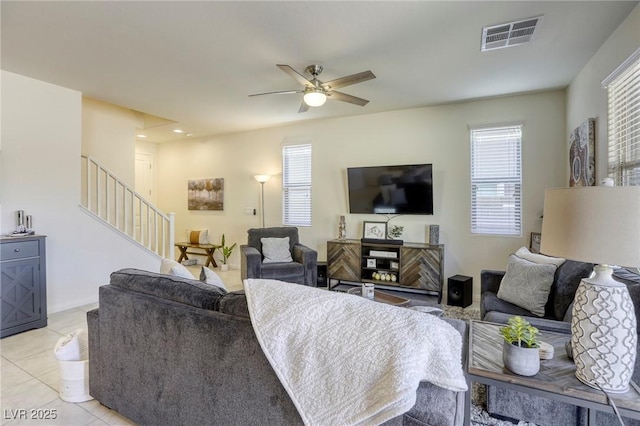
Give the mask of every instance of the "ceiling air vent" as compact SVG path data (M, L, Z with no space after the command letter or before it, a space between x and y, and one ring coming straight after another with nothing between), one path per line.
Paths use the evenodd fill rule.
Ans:
M544 16L537 17L515 22L507 23L483 28L482 36L481 51L485 51L514 46L530 42L534 35L536 29Z

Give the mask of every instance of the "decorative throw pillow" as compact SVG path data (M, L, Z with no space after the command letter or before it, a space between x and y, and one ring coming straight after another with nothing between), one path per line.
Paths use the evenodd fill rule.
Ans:
M205 283L210 284L222 289L227 290L225 285L221 278L212 270L207 267L203 266L200 273L200 281Z
M176 261L169 259L163 259L161 263L160 273L190 279L194 279L193 274L185 267Z
M282 238L261 238L263 259L263 263L289 262L293 261L290 250L289 237Z
M506 272L501 282L497 297L503 300L528 310L535 315L542 317L545 313L545 306L547 302L557 267L553 264L545 263L536 263L520 258L513 254L510 256Z
M192 231L188 231L189 242L192 244L208 244L208 230L190 230Z
M532 262L540 264L542 263L555 265L556 267L560 267L567 259L547 256L542 254L531 253L526 247L522 247L514 254L518 257Z

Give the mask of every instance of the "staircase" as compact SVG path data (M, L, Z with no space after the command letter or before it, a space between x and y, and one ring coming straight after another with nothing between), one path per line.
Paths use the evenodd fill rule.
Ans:
M167 258L174 259L174 221L175 213L164 213L148 201L114 174L91 157L81 156L82 186L81 207L88 213L125 237L161 258Z

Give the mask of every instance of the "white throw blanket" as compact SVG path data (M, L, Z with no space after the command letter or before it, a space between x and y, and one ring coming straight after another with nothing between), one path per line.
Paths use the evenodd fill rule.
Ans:
M264 353L307 425L351 425L378 424L406 412L415 405L417 389L420 381L428 381L438 386L455 391L466 391L467 386L461 364L461 336L453 327L432 315L371 301L361 297L273 280L247 279L244 283L252 324Z

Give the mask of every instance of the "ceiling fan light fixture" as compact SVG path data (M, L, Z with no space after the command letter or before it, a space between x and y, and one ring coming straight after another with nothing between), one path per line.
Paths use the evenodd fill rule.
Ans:
M321 106L326 102L327 96L322 90L318 89L314 89L306 92L303 97L304 101L308 106L312 107L316 107Z

